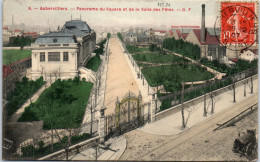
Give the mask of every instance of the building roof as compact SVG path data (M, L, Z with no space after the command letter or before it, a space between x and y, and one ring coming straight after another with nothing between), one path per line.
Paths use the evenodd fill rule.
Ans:
M178 28L176 31L176 32L179 38L181 37L181 32Z
M183 39L183 40L187 40L186 39L188 35L188 33L182 33L181 36Z
M200 26L189 26L185 25L187 26L180 26L180 28L190 28L188 29L200 28Z
M91 28L89 27L87 23L81 20L69 20L71 21L67 21L64 26L65 28L70 29L75 29L75 28L84 32L90 33L91 32Z
M258 55L258 49L249 49L250 51L256 55Z
M39 34L35 32L26 32L28 33L23 33L24 36L31 36L33 38L37 38Z
M76 28L70 29L64 28L63 27L62 32L71 34L76 36L77 37L83 37L89 34L87 33L82 31Z
M8 29L8 27L3 27L3 29Z
M4 65L3 66L3 78L5 78L9 75L14 72L14 70L8 66Z
M126 36L130 37L132 34L132 36L136 36L137 35L133 32L131 31L127 33Z
M66 22L61 31L48 33L43 35L39 36L35 42L36 44L40 44L53 43L51 44L58 43L75 43L77 42L76 37L83 37L87 35L92 31L86 22L85 22L81 20L72 20Z
M144 32L138 37L143 38L147 38L148 37L146 33Z
M154 30L154 32L166 33L168 31L162 30Z
M231 61L236 62L238 61L238 58L232 58Z
M170 36L173 36L173 31L171 30L169 30Z
M76 42L74 38L74 35L70 33L64 32L53 32L51 33L47 33L38 37L35 42L35 44L40 44L53 43L51 44L56 43L74 43Z
M191 29L181 29L181 33L187 34L190 33Z
M22 30L16 29L15 28L14 32L20 32Z
M201 29L193 29L193 31L199 41L202 45L209 44L220 44L218 40L219 39L219 35L215 36L215 32L212 36L212 30L210 29L206 29L205 35L206 34L205 38L205 42L202 43L201 40L200 35Z
M179 28L179 26L172 26L170 27L174 29Z

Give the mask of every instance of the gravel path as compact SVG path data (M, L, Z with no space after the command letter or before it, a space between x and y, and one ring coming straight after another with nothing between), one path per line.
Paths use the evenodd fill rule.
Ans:
M115 103L118 96L119 100L121 100L126 94L129 90L137 95L138 95L139 91L138 87L132 74L128 65L127 61L121 48L119 42L117 38L111 38L110 41L110 53L108 67L107 75L106 88L106 95L105 100L106 114L109 114L114 113L115 109Z

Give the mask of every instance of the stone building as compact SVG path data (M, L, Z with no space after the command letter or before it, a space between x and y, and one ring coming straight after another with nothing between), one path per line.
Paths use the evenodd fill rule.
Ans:
M137 42L137 37L136 33L132 32L134 31L130 31L126 34L125 39L125 41L129 44L136 44Z
M67 21L60 31L56 32L53 32L42 35L37 38L34 44L32 44L32 69L31 74L33 81L42 75L46 81L53 78L60 78L64 79L68 78L72 78L78 75L78 68L85 65L90 57L92 52L95 50L96 40L96 33L89 27L87 23L81 20L70 20L72 21Z

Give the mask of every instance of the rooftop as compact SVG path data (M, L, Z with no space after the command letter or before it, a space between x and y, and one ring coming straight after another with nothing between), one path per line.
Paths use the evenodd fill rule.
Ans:
M53 32L51 33L47 33L38 37L35 42L37 44L56 43L74 43L76 42L74 38L74 35L70 33L62 32Z
M65 24L63 28L72 29L77 29L81 31L89 33L91 32L91 28L89 27L87 23L81 20L69 20L71 21L67 21Z

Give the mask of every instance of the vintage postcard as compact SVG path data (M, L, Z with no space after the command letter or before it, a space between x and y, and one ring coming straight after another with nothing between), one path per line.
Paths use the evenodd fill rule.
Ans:
M259 2L255 0L241 1L219 0L64 0L3 0L2 55L2 160L24 160L99 161L103 160L108 161L256 161L258 157L258 29L258 16Z

